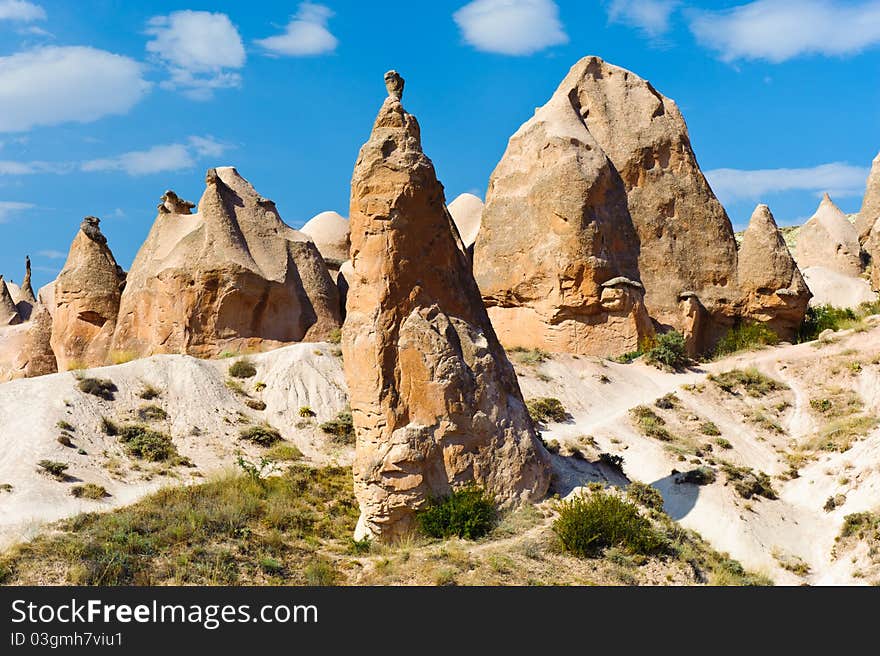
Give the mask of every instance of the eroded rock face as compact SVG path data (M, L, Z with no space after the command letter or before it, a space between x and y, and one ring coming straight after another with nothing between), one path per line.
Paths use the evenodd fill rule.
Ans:
M816 213L801 229L796 247L795 258L799 267L803 269L816 266L824 267L852 277L859 277L863 271L858 233L855 227L847 220L846 216L833 202L829 196L825 194Z
M873 227L880 217L880 154L872 161L872 167L866 185L866 190L861 208L855 223L855 227L859 238L860 244L865 245L869 238Z
M471 249L475 244L481 225L484 203L480 198L472 194L466 193L460 195L448 205L448 209L458 230L463 243L467 249Z
M745 319L766 324L786 341L794 338L803 320L812 295L787 247L770 210L766 205L759 205L753 214L744 236L738 259L738 283L743 294L741 316Z
M525 408L515 374L494 333L470 270L470 263L450 217L432 163L422 152L418 122L400 104L404 81L390 74L389 95L378 115L370 139L362 149L353 175L350 219L352 267L343 340L345 368L357 438L354 487L362 512L356 535L392 539L411 529L415 510L429 498L473 481L489 490L503 505L543 496L549 483L549 467Z
M878 218L873 227L866 242L866 248L872 259L871 280L872 289L877 292L880 292L880 218Z
M121 302L119 319L113 340L113 350L137 357L158 353L185 353L199 357L213 357L226 350L265 350L294 342L323 340L340 324L338 292L318 251L308 237L284 224L273 202L264 198L232 167L208 170L205 190L195 214L190 214L186 205L169 204L167 193L158 217L134 261Z
M57 360L58 369L64 371L74 367L93 367L107 364L125 275L116 262L99 227L99 219L87 216L73 241L65 266L55 282L53 302L55 306L51 336L51 346Z
M160 214L170 214L189 215L195 207L195 204L180 198L173 190L166 191L157 207Z
M709 348L730 323L735 312L737 260L736 245L731 222L701 172L691 145L686 124L675 102L659 93L650 83L629 71L609 64L596 57L587 57L576 64L556 93L569 95L578 106L586 126L623 181L629 210L641 244L638 259L639 273L646 290L645 303L652 318L662 325L682 330L689 321L681 315L680 296L687 292L696 294L707 315L700 335L690 336L702 351Z
M505 345L581 354L610 355L636 350L641 340L654 332L643 302L644 291L639 274L640 244L629 211L624 183L583 120L585 111L570 85L565 84L510 140L506 152L491 177L479 233L474 249L474 273L498 335Z
M331 272L338 272L343 262L349 259L350 240L349 235L349 221L336 212L328 211L316 215L303 226L301 232L311 238Z
M56 373L58 369L56 357L51 347L52 325L52 318L47 308L42 305L35 305L29 323L29 328L25 345L20 357L20 367L25 377L33 377Z
M6 326L20 324L22 320L15 303L2 275L0 275L0 326Z

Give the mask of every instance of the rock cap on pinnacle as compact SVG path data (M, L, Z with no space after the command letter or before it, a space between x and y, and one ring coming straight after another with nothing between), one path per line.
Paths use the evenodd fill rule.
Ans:
M394 70L386 71L384 78L387 90L390 97L400 102L404 91L405 81L398 72Z

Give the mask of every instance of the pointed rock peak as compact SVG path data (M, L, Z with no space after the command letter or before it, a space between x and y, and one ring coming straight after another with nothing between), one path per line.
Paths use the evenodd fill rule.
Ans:
M29 256L26 256L25 265L25 275L21 287L21 300L32 304L36 304L36 299L31 280L31 262Z
M852 225L847 219L845 214L836 204L831 198L828 193L824 193L821 201L813 218L823 222L844 223L851 227Z
M21 318L7 286L2 275L0 275L0 326L4 326L13 325L21 323Z
M768 205L764 204L759 204L754 211L751 217L749 225L750 230L752 226L761 227L771 226L775 231L778 227L774 217Z
M193 203L180 198L173 190L167 190L162 197L158 207L159 212L163 214L174 214L187 215L191 214L196 205Z
M406 81L394 70L390 71L386 72L384 78L389 97L399 102L402 98Z

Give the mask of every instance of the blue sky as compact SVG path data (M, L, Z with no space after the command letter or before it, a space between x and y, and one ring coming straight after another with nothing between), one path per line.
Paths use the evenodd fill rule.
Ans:
M26 252L33 258L35 283L42 286L56 275L83 215L98 215L119 262L127 268L155 218L155 207L165 188L197 202L209 166L233 164L266 196L275 200L286 222L298 227L316 213L331 209L347 215L350 174L385 92L381 75L394 67L407 79L405 105L421 121L425 151L434 161L450 200L466 190L481 195L510 135L545 102L573 63L591 53L638 73L681 105L698 158L739 229L757 202L767 202L781 224L799 222L813 213L822 191L829 190L845 211L857 211L869 165L880 148L880 50L880 1L798 0L699 2L668 0L461 0L432 2L321 0L320 4L273 0L254 2L125 2L121 0L0 0L0 272L18 282Z

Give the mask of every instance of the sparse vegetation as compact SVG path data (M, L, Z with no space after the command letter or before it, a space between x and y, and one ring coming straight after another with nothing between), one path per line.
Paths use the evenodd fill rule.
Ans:
M683 483L701 486L709 485L715 482L716 478L715 470L709 467L699 467L683 473L677 480L678 483Z
M680 402L675 393L669 393L655 401L654 405L659 409L669 410L674 409L680 405Z
M880 514L872 512L862 512L846 515L837 540L842 540L854 536L860 539L864 539L874 532L880 530ZM880 536L874 536L875 539L880 539Z
M244 440L252 442L263 447L270 447L283 440L278 430L266 424L262 424L243 429L240 433L240 438Z
M595 557L610 547L618 547L629 553L647 556L662 553L666 546L662 537L653 527L650 521L641 515L636 506L606 492L594 492L588 496L582 495L557 505L558 516L553 524L553 529L565 551L581 557Z
M286 443L277 443L267 451L266 456L269 460L282 462L299 460L304 456L300 450L296 445L284 442Z
M336 418L320 425L320 429L326 434L330 435L333 441L339 444L347 445L351 445L355 443L355 433L351 411L343 411L338 414Z
M339 328L335 328L330 331L328 338L328 342L331 344L335 344L337 345L341 343L342 337L342 330Z
M0 484L0 492L10 493L14 490L14 486L12 484L6 483L2 483L4 484Z
M812 341L818 338L820 334L827 330L837 331L853 327L859 321L860 317L856 312L848 308L838 308L828 305L808 307L804 321L799 331L799 340L803 342Z
M659 490L649 485L638 482L631 482L626 490L628 497L637 503L651 510L662 511L664 504L664 500L662 495Z
M717 358L758 347L778 344L779 338L775 332L765 325L760 323L740 323L729 330L716 346L713 356Z
M132 424L119 427L115 427L119 440L123 444L126 451L130 456L151 462L164 462L175 458L178 454L171 437L164 433L154 431L140 424Z
M99 500L110 496L106 489L102 486L92 483L88 483L83 485L77 485L71 488L71 495L77 498L82 498L94 500Z
M106 435L111 436L117 436L119 433L119 426L112 420L106 417L102 416L100 424L101 431Z
M552 357L550 353L538 348L532 349L528 349L521 347L514 347L508 351L514 361L522 365L533 366L540 364L548 360Z
M225 383L226 387L235 394L239 396L245 397L249 396L242 383L237 380L231 379L227 379Z
M138 395L140 399L147 400L153 400L161 396L161 391L157 388L149 384L145 384L142 388Z
M66 421L61 420L56 423L56 427L63 431L71 433L76 431L76 429L73 425Z
M415 514L420 531L431 538L443 539L455 536L466 540L476 540L488 534L494 526L497 519L497 511L495 501L482 489L472 484L455 490L445 497L431 499Z
M855 441L866 436L880 424L880 419L874 416L864 415L856 415L833 421L822 428L818 433L808 440L804 446L807 450L835 452L843 453L851 449Z
M237 379L248 379L256 376L257 372L256 368L252 361L247 358L243 358L230 365L228 372L230 376Z
M111 381L106 379L84 378L79 381L78 386L79 390L84 393L92 395L108 401L115 401L115 394L118 390L117 386Z
M727 481L742 498L749 499L756 497L762 497L773 500L777 498L777 494L773 487L769 476L763 472L758 472L746 467L740 467L727 463L723 463L722 469L726 476Z
M708 379L724 391L736 395L741 387L748 396L757 398L765 396L773 392L787 390L788 386L763 374L755 368L749 368L745 370L735 369L715 375L709 375Z
M561 402L557 398L541 397L540 398L530 399L526 401L526 406L529 414L533 422L537 424L545 424L551 422L561 423L568 420L569 416Z
M679 370L690 364L690 360L687 355L685 338L682 334L676 331L673 331L657 336L654 345L645 352L647 362L656 366L660 366L670 368L674 370Z
M316 414L309 406L303 406L299 408L298 414L302 418L312 418L316 416Z
M37 463L39 468L44 472L50 475L56 479L62 481L67 479L66 471L68 470L69 466L68 464L60 462L48 460L42 460Z
M66 434L62 434L57 438L57 442L63 446L70 448L72 448L75 446L70 436Z
M619 455L604 452L599 454L599 461L613 470L623 475L624 473L624 458Z
M700 431L703 435L712 436L719 436L722 434L716 425L712 422L707 420L700 424ZM720 443L717 439L715 443ZM730 448L727 441L728 447L725 448Z
M156 405L144 405L139 408L137 413L138 417L141 421L165 421L168 417L167 412L162 408Z
M251 409L257 411L265 411L267 406L266 403L260 400L252 399L247 399L244 404Z
M630 415L644 435L666 442L673 441L673 437L665 427L666 421L647 406L640 405L630 410Z
M728 450L733 449L732 443L728 440L724 438L718 438L714 440L714 443L722 449Z

